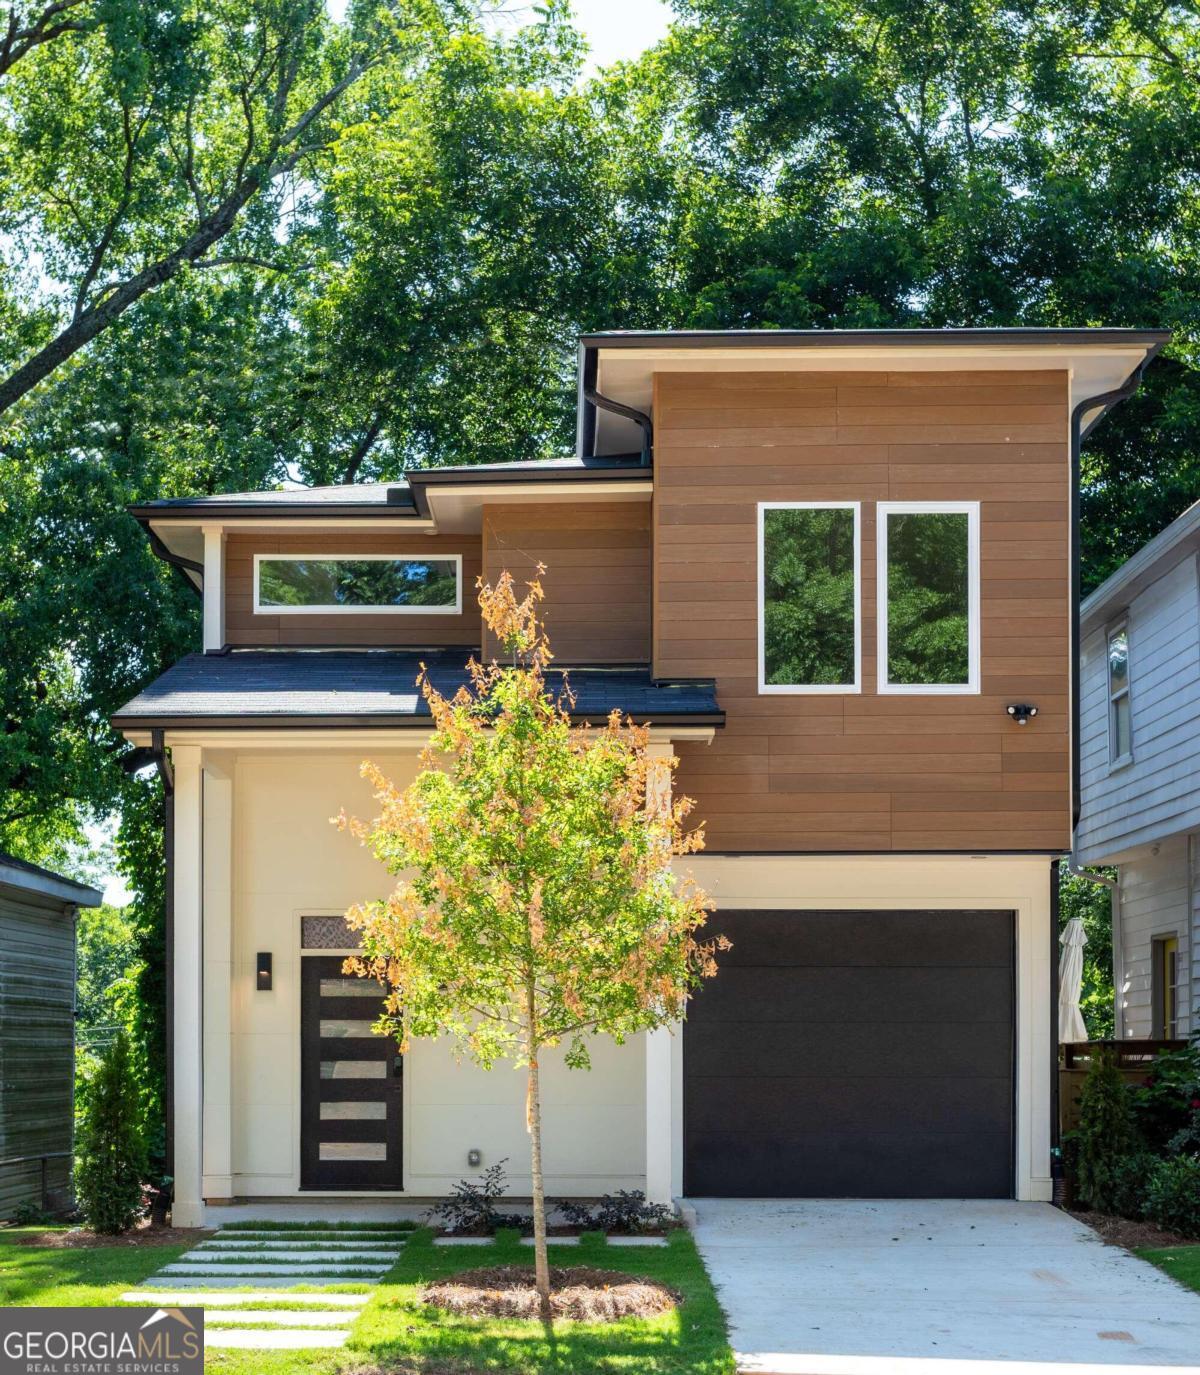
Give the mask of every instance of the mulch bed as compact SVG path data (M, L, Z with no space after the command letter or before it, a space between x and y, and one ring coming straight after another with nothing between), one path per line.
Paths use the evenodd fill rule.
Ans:
M589 1322L612 1322L628 1317L653 1317L673 1310L681 1297L662 1284L621 1273L582 1266L550 1268L551 1302L553 1317ZM527 1267L510 1265L467 1270L425 1286L421 1301L461 1316L537 1318L540 1311L533 1271Z
M48 1231L21 1238L18 1244L42 1249L87 1249L99 1247L126 1247L157 1246L196 1243L214 1235L214 1229L188 1229L140 1224L126 1233L115 1236L98 1234L86 1228L75 1228L64 1231Z
M1196 1241L1162 1229L1150 1222L1133 1220L1097 1212L1068 1210L1070 1216L1094 1230L1108 1244L1123 1247L1130 1250L1144 1249L1157 1249L1185 1245L1196 1245Z

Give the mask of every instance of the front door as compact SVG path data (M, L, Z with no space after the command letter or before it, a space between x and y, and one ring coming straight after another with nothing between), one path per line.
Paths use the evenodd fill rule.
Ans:
M378 983L342 973L343 956L306 956L302 957L301 1020L302 1026L301 1187L307 1189L381 1190L402 1188L402 1058L393 1039L372 1033L371 1027L380 1012L382 997Z

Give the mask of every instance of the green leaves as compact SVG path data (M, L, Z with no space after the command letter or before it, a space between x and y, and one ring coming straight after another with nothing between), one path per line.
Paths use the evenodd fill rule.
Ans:
M448 701L423 682L436 730L418 777L401 793L373 765L363 765L382 809L377 821L353 829L399 881L392 895L352 910L348 919L363 932L360 971L373 973L392 991L384 1024L405 1045L410 1037L448 1036L486 1068L503 1058L528 1066L541 1048L566 1042L569 1066L588 1066L587 1037L605 1033L619 1042L638 1031L674 1022L699 979L715 971L712 948L695 940L707 907L702 894L673 876L672 859L700 846L700 837L683 830L690 802L662 797L670 765L649 759L649 732L614 717L602 731L573 727L562 703L549 697L543 668L550 654L534 611L540 584L519 604L506 574L495 588L484 588L479 599L496 638L522 646L516 666L475 667L472 686Z

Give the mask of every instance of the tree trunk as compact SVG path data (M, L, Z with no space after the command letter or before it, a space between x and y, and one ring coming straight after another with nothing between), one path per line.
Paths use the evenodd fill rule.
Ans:
M527 1127L531 1140L532 1192L534 1233L535 1279L540 1301L540 1315L543 1321L549 1323L552 1319L550 1300L550 1284L547 1251L545 1202L541 1142L541 1119L538 1053L534 1029L535 994L530 986L527 999L530 1033L527 1103Z

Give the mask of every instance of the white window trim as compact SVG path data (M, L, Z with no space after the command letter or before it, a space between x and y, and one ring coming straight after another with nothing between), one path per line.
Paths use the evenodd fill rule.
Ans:
M981 691L980 517L979 501L957 502L922 501L918 502L887 501L876 503L877 600L877 689L880 695L978 695ZM942 514L965 514L968 518L968 648L969 666L968 681L964 684L892 684L887 681L888 649L887 550L888 517L892 514Z
M766 695L812 695L853 694L861 692L862 627L861 597L862 589L861 540L861 503L844 501L793 501L789 502L761 502L757 504L757 661L758 693ZM854 631L855 652L853 684L809 685L767 684L765 678L765 512L771 510L852 510L854 518Z
M462 614L462 556L457 554L440 554L426 556L405 553L261 553L253 555L253 614L258 615L387 615L400 614L433 616ZM381 606L312 605L294 606L263 605L260 601L260 568L264 561L276 562L291 561L376 561L451 562L455 564L456 592L454 607L408 606Z
M1125 767L1133 762L1133 729L1131 685L1132 679L1132 658L1128 616L1124 615L1108 625L1105 630L1104 655L1106 698L1106 715L1108 746L1109 770L1114 771ZM1112 638L1123 630L1126 636L1126 686L1118 692L1113 692L1109 653ZM1119 697L1124 697L1129 703L1129 732L1130 748L1125 754L1115 754L1116 741L1114 704Z

